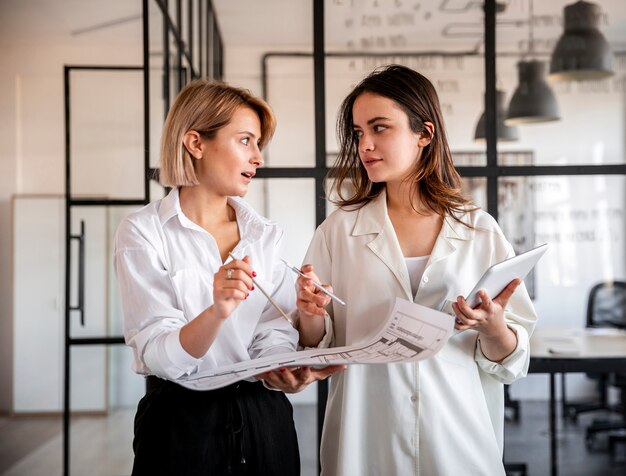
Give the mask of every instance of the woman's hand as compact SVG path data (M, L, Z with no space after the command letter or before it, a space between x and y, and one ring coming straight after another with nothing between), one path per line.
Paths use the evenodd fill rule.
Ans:
M277 370L258 375L256 377L263 381L269 386L287 393L297 393L305 389L312 382L325 379L338 372L345 370L348 367L344 365L332 365L321 368L303 367L290 368L288 367L282 367Z
M250 265L250 258L246 256L241 260L234 260L220 267L218 271L214 276L213 296L214 300L213 309L216 317L222 320L226 319L236 308L240 303L248 297L250 291L254 290L252 279L256 274Z
M479 332L481 340L481 349L487 358L497 362L502 360L514 350L517 344L516 334L506 325L504 318L504 311L513 293L521 283L521 279L513 279L497 297L492 300L483 289L478 292L481 303L473 309L467 303L461 295L452 306L457 318L455 328L459 330L473 329Z
M240 260L234 260L220 267L218 271L214 276L213 291L214 303L182 327L180 331L180 343L187 353L198 359L205 355L207 351L214 341L222 324L254 288L252 278L255 274L250 265L250 260L247 256Z
M308 277L306 278L299 276L296 282L297 300L296 304L301 318L311 318L315 316L325 317L326 313L325 307L329 304L331 298L322 292L312 284L312 281L320 282L318 278L313 271L313 265L309 264L304 264L300 271ZM324 288L332 292L332 287L329 285L323 285Z
M308 277L299 276L296 282L297 299L296 304L300 318L298 326L301 345L305 347L313 347L317 346L323 337L325 332L324 319L326 312L325 308L329 303L331 298L322 292L312 284L312 281L320 282L318 278L313 271L313 266L309 264L302 265L301 271ZM329 285L323 285L324 288L332 292L332 287Z

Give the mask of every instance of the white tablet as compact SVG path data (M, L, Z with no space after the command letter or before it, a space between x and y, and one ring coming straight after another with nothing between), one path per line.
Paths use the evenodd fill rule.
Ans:
M473 308L480 304L480 299L477 294L479 290L484 289L491 299L495 298L511 281L517 278L522 279L522 281L548 249L548 244L544 244L537 247L491 266L483 275L466 298L467 303Z

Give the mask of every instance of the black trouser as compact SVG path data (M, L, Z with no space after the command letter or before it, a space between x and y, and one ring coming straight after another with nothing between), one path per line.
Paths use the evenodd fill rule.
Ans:
M169 381L150 376L147 380L147 393L139 403L135 419L135 434L133 445L135 456L132 475L247 475L288 476L300 474L299 452L291 404L283 393L266 389L261 382L241 382L221 389L210 391L197 391L188 389Z

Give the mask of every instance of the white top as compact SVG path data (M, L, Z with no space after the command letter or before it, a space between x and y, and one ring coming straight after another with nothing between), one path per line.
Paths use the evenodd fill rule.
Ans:
M412 296L415 296L419 286L422 276L427 264L430 254L425 256L413 257L404 257L410 281Z
M299 334L279 313L258 289L251 291L248 298L241 303L221 327L215 340L203 357L198 360L185 351L179 341L180 329L213 303L213 285L214 275L222 264L217 244L209 233L188 219L181 210L178 191L174 189L163 199L153 202L127 217L119 226L115 240L114 265L118 280L124 317L124 334L126 342L133 350L133 370L138 373L155 375L173 381L196 372L282 352L295 351ZM252 208L239 198L229 198L228 202L235 211L241 239L232 252L238 259L248 254L260 284L287 313L295 307L295 289L292 274L280 261L282 246L283 231L275 224L257 214ZM190 388L203 389L197 383L181 380L180 384Z
M519 342L512 354L500 363L489 361L481 352L476 331L457 332L435 357L418 363L378 365L355 365L331 378L321 449L322 474L327 475L417 475L421 476L478 475L505 475L502 462L504 412L502 383L509 383L527 374L529 360L529 335L535 326L536 316L525 288L521 285L510 300L505 316L508 326L516 332ZM335 292L346 300L347 306L331 305L329 309L334 325L334 346L355 344L380 328L382 319L388 314L396 297L413 300L407 268L394 229L387 214L386 197L383 193L359 210L336 210L316 231L305 260L314 264L316 273L323 282L332 284ZM413 301L433 309L440 309L445 301L467 293L490 265L513 255L512 248L491 216L479 210L460 217L474 227L469 228L446 216Z

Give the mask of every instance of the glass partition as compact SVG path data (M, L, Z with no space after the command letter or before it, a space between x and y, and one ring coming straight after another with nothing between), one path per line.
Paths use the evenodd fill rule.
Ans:
M245 198L260 214L276 222L285 232L285 259L298 266L301 264L315 229L315 205L314 196L315 184L313 179L307 178L292 178L286 179L276 178L260 179L254 179Z
M553 176L535 177L528 179L528 191L533 197L532 228L529 240L531 245L550 243L550 249L537 266L537 292L535 302L536 309L552 326L575 327L585 327L586 299L589 289L600 281L624 280L626 276L626 224L624 208L626 188L626 176L615 176L598 175L594 176Z
M105 199L141 199L143 195L143 96L142 69L128 71L112 70L74 70L71 74L71 99L70 103L71 125L71 190L75 197L97 197Z
M303 56L289 55L287 56L269 54L264 60L267 67L263 72L266 86L266 99L276 114L278 121L277 129L273 139L264 154L267 167L315 167L315 141L313 67L313 60L311 55Z
M596 19L598 35L605 38L610 48L613 74L603 78L568 78L561 74L551 74L556 53L556 47L565 26L564 8L575 3L566 1L544 2L530 0L525 2L509 2L504 11L497 16L497 52L498 86L505 94L505 109L510 113L513 95L541 83L549 93L542 96L543 101L536 101L537 96L524 95L529 111L533 111L534 117L528 117L516 126L519 138L515 143L502 143L502 148L518 147L534 149L533 162L525 162L519 165L577 165L624 164L626 160L624 141L625 119L623 98L626 91L626 30L620 26L620 19L623 15L623 2L615 1L595 2L600 12ZM520 82L522 72L519 67L535 61L542 66L537 80ZM552 107L556 120L548 120L539 113L540 107L553 100ZM589 58L603 53L588 44L586 53ZM580 60L570 57L571 64Z

